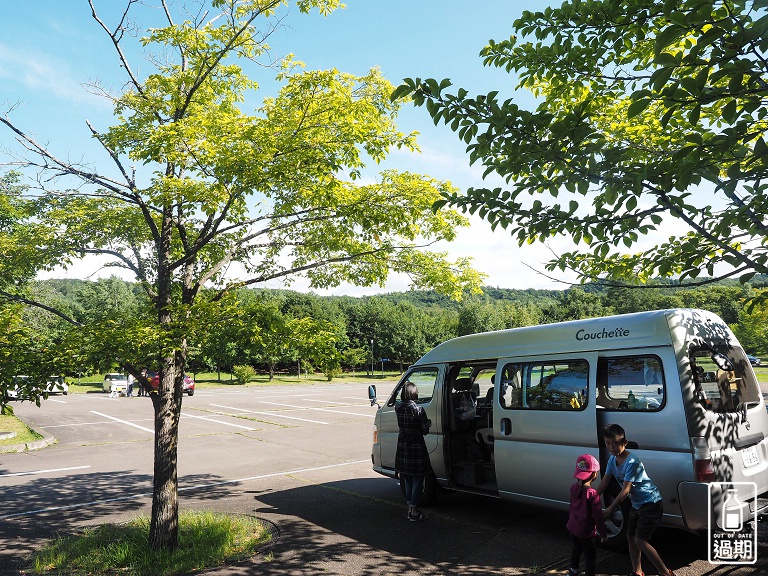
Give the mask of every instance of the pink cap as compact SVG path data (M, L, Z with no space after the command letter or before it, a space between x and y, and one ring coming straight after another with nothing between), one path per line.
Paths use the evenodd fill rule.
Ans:
M589 479L593 472L597 472L601 469L598 460L590 454L583 454L577 458L574 477L580 480L585 480Z

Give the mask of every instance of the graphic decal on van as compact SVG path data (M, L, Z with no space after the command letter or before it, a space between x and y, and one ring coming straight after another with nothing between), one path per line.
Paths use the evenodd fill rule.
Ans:
M609 331L603 327L602 331L594 332L588 332L582 328L576 332L576 340L580 341L589 340L593 340L628 337L630 333L629 329L617 328Z
M710 504L709 515L709 562L715 564L754 564L757 560L757 517L756 510L750 507L748 502L757 500L757 485L752 482L738 482L730 483L714 482L709 485Z

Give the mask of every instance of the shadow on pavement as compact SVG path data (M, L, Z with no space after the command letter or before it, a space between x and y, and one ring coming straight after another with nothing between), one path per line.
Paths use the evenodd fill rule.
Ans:
M405 505L396 482L386 478L364 478L314 483L286 474L258 485L228 484L214 475L185 476L180 485L180 505L184 508L204 509L213 507L262 517L276 524L280 533L272 549L274 558L261 556L240 565L216 569L205 573L232 576L243 574L312 576L323 573L356 575L465 574L477 575L566 573L571 541L565 529L567 513L466 494L442 492L436 504L427 510L431 517L422 523L407 522ZM151 500L151 477L138 474L81 474L75 480L41 478L16 488L8 487L0 514L0 574L16 574L27 555L55 533L69 534L103 522L119 522L139 514L147 514ZM765 525L761 525L758 566L718 567L707 565L704 541L682 531L660 528L652 541L668 565L681 576L698 575L747 576L767 573L768 547ZM599 575L624 575L630 571L627 554L599 551ZM185 491L183 487L207 485L209 489ZM649 576L656 572L645 559L643 564Z
M569 546L565 533L566 514L467 494L443 494L435 505L426 510L431 516L425 522L411 523L406 518L406 509L397 484L390 479L382 478L343 481L254 494L255 514L283 516L278 522L281 532L281 543L276 549L277 560L259 565L259 574L316 574L324 572L351 574L499 574L499 567L514 569L515 573L531 572L563 557ZM372 488L373 484L387 483L391 496L386 499L370 496L382 492L382 487Z
M75 477L41 478L16 486L7 486L4 491L0 513L0 574L18 574L19 567L25 563L32 551L57 534L66 535L78 533L86 527L111 522L120 522L142 514L149 514L152 492L151 475L118 472L107 474L79 474ZM220 478L209 475L185 476L180 486L180 503L185 499L184 485L195 485L220 482ZM209 501L226 498L231 495L232 485L223 485L205 495ZM0 468L0 475L8 473Z

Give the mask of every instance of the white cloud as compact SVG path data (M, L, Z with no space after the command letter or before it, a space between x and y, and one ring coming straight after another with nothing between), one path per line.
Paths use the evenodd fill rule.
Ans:
M17 49L0 43L0 77L6 85L14 84L13 91L22 99L21 94L29 95L34 94L36 99L47 102L54 100L63 101L70 105L76 105L80 108L96 106L111 110L111 104L107 100L88 93L72 72L68 63L50 54Z

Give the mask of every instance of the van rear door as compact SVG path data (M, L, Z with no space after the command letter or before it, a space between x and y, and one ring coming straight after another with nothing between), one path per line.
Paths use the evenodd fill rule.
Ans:
M724 354L714 354L709 350L692 350L690 357L694 379L695 402L689 411L689 427L692 438L704 437L709 447L714 464L715 482L756 482L758 494L768 489L768 417L761 390L754 372L742 350L736 348L723 350ZM718 366L716 361L724 356L725 360Z
M494 444L497 483L500 495L516 500L563 508L568 506L570 485L574 482L573 476L577 457L587 452L598 458L598 442L596 428L595 390L597 359L597 352L575 353L518 358L512 357L500 360L497 369L496 381L501 383L495 397L494 420Z

